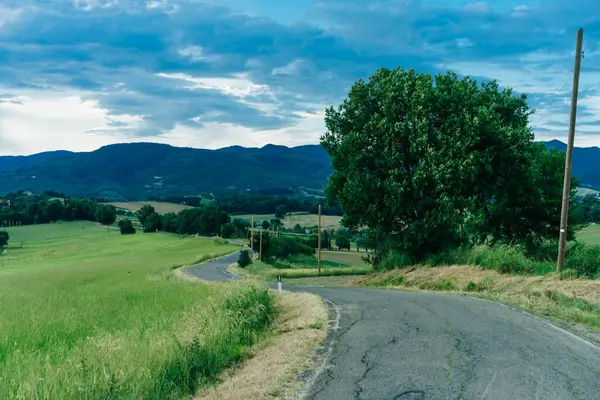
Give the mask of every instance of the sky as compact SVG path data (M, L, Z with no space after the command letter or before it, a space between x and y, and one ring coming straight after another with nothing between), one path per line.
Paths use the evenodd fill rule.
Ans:
M567 139L576 31L584 28L584 58L582 62L576 137L576 146L600 146L600 16L597 12L597 0L490 0L484 1L444 0L0 0L0 155L21 155L53 150L91 151L109 143L154 142L198 148L217 148L235 145L259 147L269 143L291 146L317 143L324 132L324 108L341 103L356 79L369 77L380 67L400 67L433 74L449 70L484 81L496 79L500 85L528 95L529 103L536 111L529 121L538 140Z

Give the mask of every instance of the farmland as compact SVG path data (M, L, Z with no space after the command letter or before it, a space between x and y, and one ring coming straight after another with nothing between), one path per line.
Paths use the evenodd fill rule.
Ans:
M228 253L236 249L233 245L209 239L183 238L167 234L139 234L123 236L87 222L74 222L8 228L12 244L18 246L23 241L23 248L11 248L0 259L0 398L76 399L87 398L157 398L180 397L194 393L199 385L212 381L221 369L241 359L244 349L260 337L274 311L269 294L244 283L225 285L203 285L175 277L170 271L176 266L194 263Z
M318 222L318 215L300 212L296 213L291 213L291 215L287 215L282 221L285 228L292 228L297 224L303 227L308 227L317 226ZM338 229L341 225L341 221L342 217L338 216L328 216L322 215L321 218L322 227L329 229ZM254 215L255 222L258 226L264 220L270 221L276 217L272 214L263 214L261 215ZM251 220L253 214L246 214L244 215L240 215L232 216L232 218L241 218Z
M126 209L133 212L137 212L143 206L147 204L151 205L155 210L156 212L161 214L173 212L173 213L177 213L184 209L191 208L193 207L181 204L170 203L164 202L155 202L149 201L147 202L114 202L106 203L122 209Z

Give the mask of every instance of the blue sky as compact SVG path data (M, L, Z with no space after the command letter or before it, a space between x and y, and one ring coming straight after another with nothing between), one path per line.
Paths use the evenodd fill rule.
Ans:
M441 0L153 0L3 0L0 4L0 154L24 154L57 149L88 151L113 142L152 141L182 146L216 148L230 145L261 146L267 143L290 145L316 143L324 130L323 108L339 103L355 80L368 77L379 67L415 68L418 72L435 73L451 70L483 80L493 79L529 96L530 105L538 111L530 121L538 139L566 138L576 30L582 26L585 32L576 146L600 145L600 18L595 0L566 1L558 0L445 1Z

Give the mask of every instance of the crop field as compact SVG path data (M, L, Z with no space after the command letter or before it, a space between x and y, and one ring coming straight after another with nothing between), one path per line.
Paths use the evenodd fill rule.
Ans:
M292 213L292 215L287 216L282 220L285 228L292 228L297 224L303 227L314 226L318 225L318 215L305 213ZM329 229L338 229L341 225L341 221L342 217L338 216L328 216L322 215L321 217L322 227ZM255 215L255 223L258 227L264 220L270 221L276 217L272 214L268 214L264 215L259 214ZM232 215L232 218L241 218L251 220L252 216L250 213L245 215L238 215L236 216Z
M171 212L176 213L184 209L191 208L193 207L189 206L180 204L161 202L155 202L149 201L147 202L115 202L105 203L112 205L116 207L126 209L135 212L142 208L144 205L149 204L153 206L156 212L162 214Z
M228 284L203 284L179 278L171 272L174 267L193 263L229 253L237 247L218 241L157 233L120 236L118 232L110 232L91 223L75 222L8 228L11 244L23 244L23 248L10 248L0 259L0 399L145 399L179 398L193 394L199 386L212 382L223 368L240 360L246 348L262 335L274 310L271 299L267 292L244 283Z

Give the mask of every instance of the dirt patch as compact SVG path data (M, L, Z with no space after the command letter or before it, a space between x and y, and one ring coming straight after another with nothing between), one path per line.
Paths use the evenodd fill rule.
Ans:
M328 310L322 299L313 294L284 292L276 296L279 315L273 326L273 334L264 342L255 347L252 357L238 367L227 372L221 378L221 384L197 394L197 399L251 399L294 398L304 382L297 378L300 373L310 368L316 347L323 343L326 337Z

